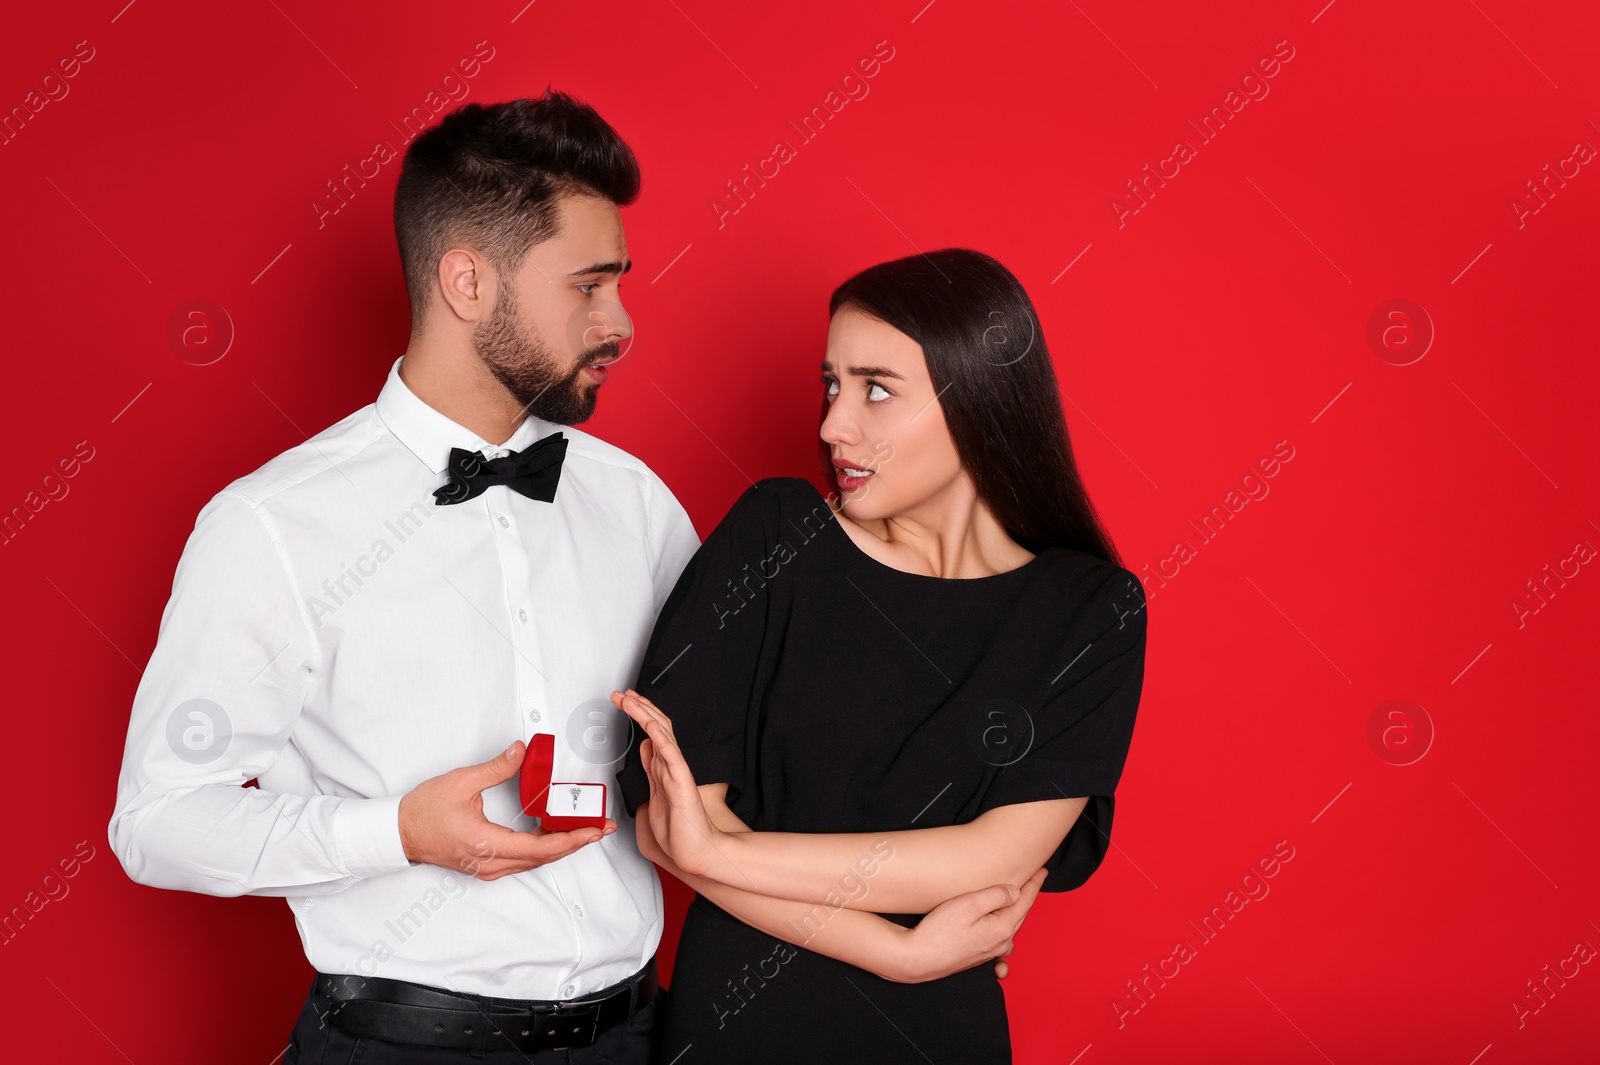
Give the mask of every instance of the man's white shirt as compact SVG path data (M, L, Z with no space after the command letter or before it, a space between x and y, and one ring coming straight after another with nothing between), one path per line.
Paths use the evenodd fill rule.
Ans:
M420 400L400 378L397 358L376 401L227 486L202 508L180 559L154 651L136 693L108 838L129 875L143 884L220 895L286 896L309 962L322 973L391 977L483 995L537 999L579 998L634 974L658 948L663 922L661 887L654 866L641 856L614 782L631 724L607 696L634 683L655 617L700 542L682 506L642 461L579 430L528 417L503 445L492 445ZM493 881L406 859L397 827L400 797L428 777L487 760L537 731L555 734L555 781L604 782L617 832L557 862ZM462 504L436 505L452 446L497 457L560 430L569 441L554 502L541 502L498 484ZM528 829L515 777L482 793L485 817L513 829Z

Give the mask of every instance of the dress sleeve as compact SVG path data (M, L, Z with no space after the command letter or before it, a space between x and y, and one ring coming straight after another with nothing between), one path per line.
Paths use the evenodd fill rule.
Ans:
M1058 849L1045 863L1048 873L1041 891L1069 891L1082 885L1099 867L1109 846L1114 808L1114 795L1129 750L1143 682L1147 619L1143 589L1135 576L1123 570L1096 599L1093 614L1114 617L1111 626L1092 639L1052 683L1052 692L1034 719L1032 743L1020 757L1004 766L980 803L979 813L1001 806L1050 799L1089 797L1089 801Z
M672 718L674 734L697 783L727 782L729 805L746 787L746 723L757 700L756 675L766 632L770 596L756 574L773 554L777 538L778 488L770 478L749 487L685 565L656 620L634 688ZM651 789L638 751L645 732L635 725L617 779L622 800L631 817L649 797Z

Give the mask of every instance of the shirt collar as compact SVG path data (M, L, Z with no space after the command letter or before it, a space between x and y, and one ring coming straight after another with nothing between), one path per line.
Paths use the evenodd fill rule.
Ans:
M451 448L455 447L487 454L491 458L507 450L520 450L557 427L531 415L526 416L511 437L502 444L492 444L427 404L412 391L398 373L404 355L394 361L376 401L377 413L387 428L437 475L446 469Z

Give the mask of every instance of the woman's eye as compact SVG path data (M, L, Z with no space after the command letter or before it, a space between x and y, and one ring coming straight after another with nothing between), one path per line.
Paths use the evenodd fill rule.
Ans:
M831 397L837 395L838 389L838 384L835 379L824 377L823 381L825 385L825 395Z
M880 384L874 382L869 384L868 391L868 400L874 402L889 398L891 394Z

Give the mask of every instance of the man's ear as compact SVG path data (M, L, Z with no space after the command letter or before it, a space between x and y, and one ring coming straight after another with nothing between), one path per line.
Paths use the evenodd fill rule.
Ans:
M478 253L466 248L451 248L440 258L437 276L441 297L452 313L461 320L475 323L487 317L494 304L492 289L495 280L490 266Z

